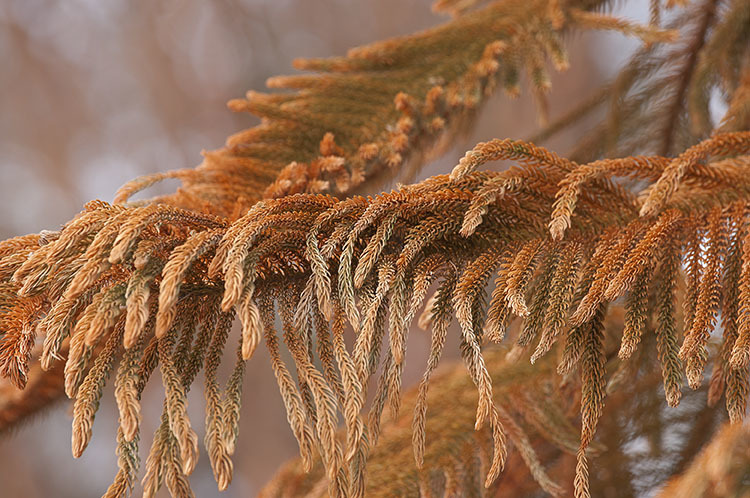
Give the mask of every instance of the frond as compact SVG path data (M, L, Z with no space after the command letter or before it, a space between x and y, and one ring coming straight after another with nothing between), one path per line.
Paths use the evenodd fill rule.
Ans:
M0 242L0 374L17 387L32 391L0 406L0 431L63 391L74 400L73 452L77 457L86 447L103 387L113 371L120 422L117 438L119 470L106 496L129 495L139 467L140 395L157 366L165 389L164 411L145 463L144 494L152 497L163 484L175 496L191 496L188 477L199 455L198 438L186 411L186 395L201 368L205 370L206 418L205 447L220 490L231 483L244 365L262 343L268 350L290 426L300 448L302 469L312 469L316 451L323 465L313 469L310 492L361 497L370 486L406 482L410 490L492 486L500 478L510 440L537 483L552 495L561 491L544 468L527 429L576 456L575 496L590 496L588 455L610 388L643 356L658 357L667 404L680 402L683 370L693 390L701 385L709 359L717 365L710 388L712 404L723 395L733 422L746 416L750 351L750 238L747 230L749 185L744 171L750 162L750 132L744 129L746 84L734 67L723 65L720 79L701 80L701 63L720 42L739 53L731 60L744 61L746 35L709 0L673 22L693 36L672 51L654 46L674 38L674 31L640 26L592 12L599 4L505 0L474 7L475 2L439 2L438 7L464 14L433 30L352 50L346 57L298 62L298 67L321 73L272 79L269 86L299 90L289 94L253 95L230 106L262 116L263 124L230 138L226 148L209 154L198 169L159 174L124 186L114 206L95 200L61 230ZM451 172L372 197L337 198L394 169L408 174L463 126L498 83L513 95L524 70L540 103L548 84L544 61L566 66L559 35L573 27L612 29L640 37L648 44L609 90L614 103L607 122L568 159L525 140L499 139L476 145ZM712 90L720 84L733 94L723 126L710 134L688 130L683 118L692 114L682 103L684 95ZM423 324L431 326L429 359L419 390L402 403L400 391L410 325L424 306ZM570 437L569 408L536 410L548 389L535 383L527 400L516 389L540 378L528 372L562 375L582 413L579 442ZM454 315L459 325L460 353L468 375L457 382L434 379ZM123 204L130 194L163 177L180 177L185 185L178 193L148 202ZM235 315L243 325L233 372L223 387L216 375ZM439 397L429 405L439 411L459 397L461 429L427 416L427 389L436 384ZM624 332L606 330L606 318L624 297ZM387 404L393 416L411 419L412 431L380 425ZM503 369L486 343L514 342ZM660 72L673 58L685 63L679 77L662 81ZM515 164L503 172L478 171L480 166L503 158ZM381 454L417 465L379 469ZM665 95L662 119L642 110ZM606 159L605 151L638 153L628 158ZM721 339L711 337L720 316L726 328ZM476 434L467 439L464 426L473 420ZM375 390L371 408L364 410L369 389ZM531 407L519 415L511 400ZM513 359L536 365L512 366ZM407 458L403 442L413 441ZM425 431L446 436L426 439ZM608 363L618 356L615 374ZM735 1L732 12L746 13Z
M141 177L121 187L115 203L125 203L133 194L169 177L183 181L177 193L150 200L236 219L261 198L276 198L300 192L342 194L363 190L366 182L382 180L399 172L408 181L422 164L439 154L457 133L469 126L482 103L501 85L510 95L518 95L520 74L527 71L534 93L542 103L550 82L544 65L549 58L559 70L568 67L561 36L570 29L606 29L641 38L645 43L671 41L675 32L651 26L642 26L582 10L594 7L599 2L584 2L564 8L555 1L494 0L441 26L416 34L352 49L346 56L324 59L295 60L295 68L316 73L269 78L267 86L291 92L267 94L250 91L244 99L231 100L228 107L235 111L252 113L264 120L259 126L232 135L224 148L204 153L203 163L195 169L183 169Z

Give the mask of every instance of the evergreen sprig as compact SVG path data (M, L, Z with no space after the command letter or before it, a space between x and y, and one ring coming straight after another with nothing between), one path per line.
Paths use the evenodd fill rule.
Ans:
M610 388L647 356L659 358L667 404L679 404L683 372L694 390L702 384L707 361L714 359L709 401L724 397L731 420L740 422L747 412L750 352L750 255L747 167L750 163L750 133L747 129L748 32L735 18L750 13L748 1L694 3L665 30L595 13L600 4L548 1L499 0L480 7L471 2L438 2L458 17L439 28L353 50L347 57L298 63L321 74L272 79L271 86L298 89L296 93L251 96L230 105L262 116L263 124L234 136L198 168L160 174L125 185L114 205L95 200L60 230L0 242L0 371L14 386L0 386L0 427L3 431L64 392L74 400L73 451L76 457L85 449L105 382L113 371L120 422L117 444L120 470L106 496L128 495L137 475L141 392L157 366L165 389L164 412L145 465L144 492L150 496L164 483L176 497L191 494L187 479L199 455L197 436L186 413L186 393L200 369L205 369L206 449L220 490L230 485L245 362L262 343L267 347L291 428L299 444L303 469L313 468L317 449L326 478L321 481L331 495L362 496L370 453L376 466L384 407L399 415L407 335L416 320L432 329L427 369L414 400L412 443L417 469L443 468L443 491L461 488L459 472L479 453L486 487L496 481L507 458L506 438L511 440L537 483L552 495L562 491L547 474L522 425L533 424L545 439L569 449L571 415L531 394L519 415L497 397L498 385L517 398L488 342L514 341L509 358L529 358L531 371L555 371L579 390L581 432L573 483L576 497L589 496L587 456ZM607 120L584 139L570 160L524 140L498 139L476 145L450 173L372 197L337 198L386 171L417 166L462 127L498 82L515 94L520 70L525 70L538 96L547 88L544 59L566 67L560 36L570 28L610 29L641 37L647 45L606 90L613 103ZM446 464L428 437L427 390L431 384L453 381L433 379L454 316L460 328L460 353L477 395L474 424L479 442L439 418L435 430L466 443L463 462ZM235 316L243 323L235 370L223 388L215 376ZM178 193L147 202L125 203L131 193L169 175L185 182ZM714 124L699 97L717 87L729 95L726 116ZM548 135L605 102L599 96L542 133ZM610 309L625 307L623 333L615 334L604 328ZM705 60L724 51L735 62L709 74ZM503 159L515 164L504 172L478 171L483 164ZM716 354L709 345L719 316L725 329ZM679 32L688 38L672 50L663 46ZM622 364L614 374L607 366L615 355ZM372 407L364 407L370 387L376 388ZM409 474L409 487L430 471ZM350 327L356 335L352 346L344 341ZM618 158L604 152L623 150L630 155ZM655 341L644 339L652 323ZM638 130L647 117L655 125Z

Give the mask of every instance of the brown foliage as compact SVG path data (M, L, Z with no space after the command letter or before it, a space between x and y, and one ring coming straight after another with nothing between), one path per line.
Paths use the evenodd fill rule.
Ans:
M510 359L529 358L548 380L531 390L561 393L551 379L554 370L580 392L580 437L574 483L575 496L589 496L587 453L604 409L607 388L645 357L659 357L667 404L679 404L683 368L691 389L700 387L708 359L715 359L709 402L725 397L731 420L742 421L747 410L750 348L750 252L747 168L750 139L747 123L748 30L731 16L749 17L748 1L689 5L667 31L595 13L598 3L498 0L473 9L474 2L439 2L437 7L459 15L441 28L352 50L346 57L299 62L298 67L322 73L273 79L270 86L297 89L295 93L250 96L231 107L261 115L263 124L234 136L198 168L160 174L125 185L114 205L95 200L59 231L0 242L0 373L16 386L36 393L0 404L0 430L9 426L63 389L74 400L73 454L84 451L105 382L117 364L114 389L120 414L119 471L106 496L129 494L137 474L141 392L157 365L165 388L164 411L145 466L144 494L152 496L163 482L174 496L191 495L188 480L199 454L197 436L186 414L186 394L199 370L205 369L206 435L204 443L220 490L231 483L244 365L261 343L266 345L304 468L313 469L317 450L327 479L320 481L332 495L363 495L368 457L374 467L397 452L376 447L386 404L396 418L402 409L401 381L410 324L427 301L422 323L432 328L430 355L422 384L407 402L414 411L412 441L417 469L391 469L409 477L373 472L389 484L426 488L419 480L440 466L442 490L449 494L463 486L459 473L479 455L485 487L496 481L507 459L506 437L514 444L534 479L551 495L562 492L546 473L522 425L534 425L541 436L570 450L571 411L519 393L524 379L510 383L495 353L485 353L486 343L513 339ZM541 103L549 82L543 69L547 56L560 68L567 66L559 35L573 28L611 29L640 37L647 44L606 91L613 101L609 115L567 159L525 140L499 139L476 145L450 173L373 197L335 198L390 170L415 168L466 124L476 108L498 83L515 94L520 70L525 70ZM428 439L427 392L429 384L454 382L452 377L433 379L453 316L459 324L461 356L476 391L475 438L444 415L434 420L439 439ZM223 389L215 375L235 314L243 325L235 369ZM176 194L143 203L125 203L130 194L168 175L185 183ZM698 126L710 116L700 99L716 87L730 95L727 114L711 131ZM604 330L608 312L625 296L623 334ZM706 60L723 53L739 64L708 73ZM601 104L601 99L546 129L547 136ZM478 171L479 166L504 158L515 164L503 172ZM444 435L463 449L459 456L440 446ZM711 339L719 315L724 323L723 339ZM676 48L664 48L678 33L688 38ZM607 366L617 350L621 367L614 373ZM487 284L497 272L490 300L486 302ZM365 403L371 383L376 391L370 408ZM356 333L351 347L345 342L348 327ZM518 406L498 397L498 385ZM474 396L461 383L461 398ZM666 71L673 58L677 77ZM337 434L341 415L345 434Z

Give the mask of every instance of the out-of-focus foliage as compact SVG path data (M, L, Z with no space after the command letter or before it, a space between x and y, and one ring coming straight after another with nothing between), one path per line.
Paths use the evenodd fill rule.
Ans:
M750 493L748 486L748 479L750 475L750 465L747 458L750 453L750 430L747 424L724 425L715 435L708 446L696 457L688 469L682 474L672 480L659 496L664 498L675 497L724 497L728 496L745 497Z

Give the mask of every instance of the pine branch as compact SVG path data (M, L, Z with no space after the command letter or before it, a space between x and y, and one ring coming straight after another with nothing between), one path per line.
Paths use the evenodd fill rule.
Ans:
M159 173L135 180L122 187L114 201L124 203L133 194L165 178L179 178L184 184L177 193L150 201L236 218L263 197L274 198L301 192L345 194L365 188L365 182L379 181L400 171L403 179L410 180L421 165L442 152L455 136L470 126L479 107L500 84L511 95L518 95L520 74L527 71L535 95L543 100L549 84L544 62L548 57L559 70L568 67L561 35L572 29L608 29L641 38L644 42L670 41L676 32L627 22L577 9L575 4L562 8L557 2L504 0L491 3L438 27L416 34L353 49L344 57L295 61L295 68L318 73L270 78L268 86L294 92L267 94L248 92L247 98L230 101L231 110L249 112L264 119L259 126L232 135L223 149L204 153L204 161L198 168ZM583 1L578 7L589 9L595 6Z
M381 407L399 398L404 337L414 313L405 314L422 271L455 271L456 286L435 303L438 314L455 312L462 329L462 352L469 375L480 393L476 416L477 429L487 423L495 435L494 469L502 459L502 431L515 431L492 400L493 386L481 348L485 282L517 243L526 245L512 261L500 290L512 313L526 319L526 330L517 338L520 353L533 337L530 326L541 321L550 303L573 301L572 327L564 334L563 372L580 366L584 377L584 427L581 451L590 443L599 416L606 382L602 374L600 325L606 303L651 282L657 250L679 251L673 241L691 240L690 233L708 233L707 261L696 292L687 295L695 314L686 332L681 354L690 380L701 374L706 361L705 336L719 305L714 285L727 260L716 252L745 240L741 233L720 228L741 223L746 213L745 200L734 200L739 190L712 173L712 165L686 169L659 217L639 217L635 198L608 177L616 173L654 179L653 164L667 164L662 158L632 162L624 169L601 161L603 176L591 182L571 212L563 240L552 239L547 222L554 214L553 201L566 187L566 178L577 178L592 165L576 165L530 143L499 141L481 144L447 176L440 176L364 202L360 198L338 201L330 197L299 194L261 203L232 226L166 206L147 207L127 222L105 223L96 236L63 230L57 240L41 248L46 253L62 253L79 237L103 261L115 261L87 277L94 293L71 334L71 350L66 366L66 390L83 404L91 392L87 367L103 331L117 323L123 331L130 301L140 297L124 292L139 275L127 269L157 264L154 331L130 329L134 338L154 336L168 394L167 419L175 447L159 457L187 474L195 457L170 350L163 340L184 344L200 365L204 349L195 350L185 338L197 326L209 329L218 307L243 317L243 359L263 336L273 358L291 422L304 454L312 443L322 449L330 483L336 492L339 471L349 483L356 474L346 473L354 459L366 459L368 445L377 438ZM717 136L695 147L724 168L733 154L744 154L744 132ZM329 341L341 332L329 334L303 324L331 325L325 316L337 323L343 318L361 334L352 354ZM358 422L365 387L379 363L384 367L368 432ZM279 342L273 329L275 301L284 325L283 342L291 354L300 379L295 385L279 356ZM339 356L326 375L309 361L315 336ZM584 257L575 278L548 279L556 270L557 254L580 254ZM478 165L507 155L524 160L527 165L502 172L473 172ZM345 460L333 436L337 411L345 415L349 446ZM168 220L170 232L182 239L169 252L154 250L164 235L157 221ZM48 288L66 288L59 279L75 281L78 277L63 266L42 280ZM6 370L18 362L21 342L4 342L3 354ZM89 226L85 219L99 219L111 207L98 204L78 219L75 226ZM44 289L34 271L26 273L20 287L39 293ZM485 212L469 233L464 229L479 200ZM331 383L354 367L353 378L344 392ZM675 323L665 323L663 342L677 343ZM744 327L741 323L732 354L742 354ZM581 463L577 490L586 495L585 465ZM734 388L729 404L744 405L744 394ZM626 333L622 347L632 353L638 346ZM81 298L68 290L60 295L63 302ZM509 185L493 197L486 193L496 185ZM221 450L208 454L218 470ZM672 175L668 164L654 185ZM382 352L376 344L385 339L389 347ZM529 307L526 302L528 289L535 298ZM705 178L710 178L707 192L700 190ZM319 289L317 297L305 289ZM629 201L612 203L618 197Z
M187 479L198 457L197 437L185 409L185 394L201 367L206 369L206 450L220 490L231 482L243 367L261 342L266 345L305 469L311 467L314 448L321 454L330 495L365 493L365 465L382 431L380 420L386 404L397 417L408 330L433 284L439 286L423 321L433 323L430 358L414 408L414 456L420 465L435 442L425 439L427 388L440 359L452 315L459 321L462 359L476 392L475 427L493 440L485 450L484 486L495 483L506 458L505 439L511 438L540 487L556 494L520 424L496 395L499 383L488 367L487 340L501 342L514 321L522 321L510 356L547 365L553 349L561 356L557 371L567 377L580 369L582 425L575 488L577 496L589 495L586 450L592 442L607 394L605 314L609 304L626 295L626 329L618 347L622 361L645 352L641 339L647 316L657 316L656 345L649 352L661 361L667 403L679 402L682 361L692 388L699 386L710 354L710 334L719 315L733 324L720 345L720 376L712 385L712 400L724 394L733 420L742 420L747 405L750 287L746 223L750 186L743 172L750 160L750 133L743 127L746 87L730 74L717 80L733 92L724 130L699 142L691 135L676 158L652 155L576 162L525 141L500 139L476 145L450 173L371 198L336 198L389 171L418 165L466 123L497 83L516 93L519 71L525 70L537 97L547 89L544 60L566 66L559 35L567 28L608 28L638 36L648 43L671 40L675 33L583 11L597 6L541 1L501 0L469 12L434 30L353 50L347 57L303 62L298 65L323 74L272 79L272 86L299 89L299 93L251 96L231 106L261 115L263 124L234 136L197 169L159 174L124 186L117 202L162 177L182 178L182 191L138 206L93 202L59 231L0 242L0 373L18 387L58 386L74 399L74 455L84 450L104 382L119 360L115 385L120 417L118 474L107 496L129 494L137 471L141 391L158 365L166 395L163 417L146 462L145 495L153 495L163 482L173 495L191 495ZM650 114L637 112L657 98L658 72L669 62L646 48L610 90L626 109L615 109L608 128L592 135L595 149L648 150L653 137L632 132ZM233 375L223 388L215 376L234 314L244 326ZM719 35L731 40L729 50L741 46L736 27L720 19L703 44L686 49L696 71ZM0 419L10 424L38 407L41 397L3 404ZM444 464L444 491L458 489L463 462ZM29 378L39 365L52 376L66 351L62 383ZM504 172L477 172L481 165L504 158L515 165ZM363 409L369 383L377 376L375 399L366 419ZM686 312L683 334L674 307L680 299ZM649 90L634 99L624 98L644 81ZM343 339L348 327L358 335L351 350ZM496 271L495 287L487 304L486 285ZM678 79L678 94L698 88ZM37 332L44 338L41 353L33 353ZM338 416L342 416L346 434L337 439ZM679 300L675 289L683 280L688 290ZM656 306L648 298L650 287L657 287ZM722 286L740 289L722 299ZM550 430L549 420L535 421Z

